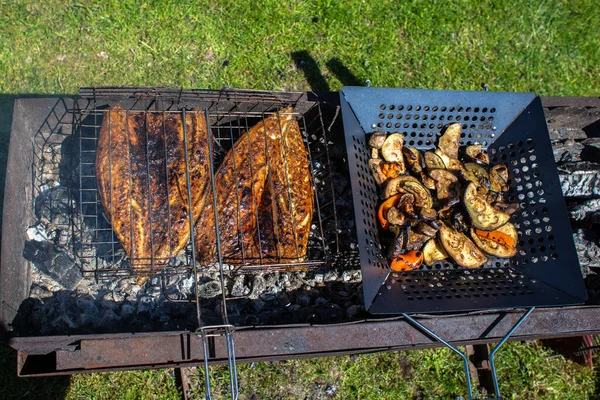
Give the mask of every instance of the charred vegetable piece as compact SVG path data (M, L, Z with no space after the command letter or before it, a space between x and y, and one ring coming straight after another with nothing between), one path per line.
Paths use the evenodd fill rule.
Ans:
M381 169L384 175L388 178L395 178L399 177L402 173L401 169L398 163L394 163L386 162L382 164Z
M397 208L393 207L388 210L387 215L387 220L390 225L402 226L406 225L409 221L407 217Z
M518 234L514 226L510 223L506 223L506 224L494 231L484 231L476 229L471 229L471 236L478 247L488 254L499 257L506 258L514 256L517 253L516 244L518 240Z
M462 130L461 123L456 123L448 126L445 131L443 135L439 138L438 147L440 149L450 158L458 160L458 156L459 140Z
M369 162L369 166L376 183L379 185L382 185L388 179L384 173L383 172L381 168L384 162L383 160L379 159L370 159Z
M477 268L484 264L487 260L487 258L483 253L467 236L444 224L440 230L440 242L446 251L456 262L459 265L466 268Z
M516 212L519 208L519 203L517 202L511 202L497 201L493 203L492 202L493 207L497 210L505 213L511 215Z
M369 140L369 146L375 149L381 149L385 141L387 136L385 132L376 132L371 135L371 136Z
M509 220L510 216L504 212L496 210L477 189L477 187L474 183L470 183L465 191L464 198L464 205L471 218L473 227L478 229L491 231L496 229L505 224Z
M425 163L426 167L429 171L436 169L444 169L446 168L444 163L442 159L434 152L429 151L424 154Z
M460 184L457 177L454 174L447 170L442 170L438 169L430 172L430 177L435 180L436 184L436 188L437 198L441 200L452 198L460 198Z
M451 157L446 154L442 149L438 148L434 152L443 162L446 169L457 171L464 169L464 167L462 163L457 159Z
M408 193L404 193L406 194L403 194L397 206L399 210L407 216L414 218L416 217L414 207L415 199L413 195Z
M409 166L410 170L415 174L420 175L423 170L422 163L423 165L423 157L421 153L418 149L411 147L404 147L403 151L405 160Z
M472 146L467 146L465 151L466 155L474 161L480 163L485 164L489 164L489 158L488 154L484 151L482 150L482 146L480 145L470 145Z
M425 235L431 238L435 237L439 229L440 228L437 229L429 224L424 222L420 222L416 227L416 231Z
M387 137L381 149L382 156L386 161L391 162L397 163L399 166L403 175L407 170L404 163L403 154L404 136L400 134L396 133Z
M446 259L448 255L444 248L439 243L435 238L431 238L425 245L423 249L424 261L427 266L432 266L435 261L440 261Z
M374 148L372 148L371 151L371 158L374 159L378 159L380 158L379 151L378 149Z
M394 240L390 245L388 249L387 255L387 259L392 259L406 252L406 247L408 236L408 228L400 228L397 226L392 226L389 231L395 230L395 236Z
M406 183L410 181L414 182L419 183L417 179L409 175L405 175L389 180L386 185L384 192L384 197L387 198L399 193L405 193L404 187Z
M466 179L470 180L479 185L488 188L490 187L490 179L488 171L482 166L476 163L466 163L464 165L466 172L473 175L469 175L469 176L465 175ZM469 179L470 176L474 176L477 180Z
M460 232L464 233L468 231L469 229L465 215L462 212L458 211L453 214L452 219L452 223L455 229Z
M418 268L422 265L423 259L423 252L419 250L414 250L408 252L404 254L399 255L391 261L390 266L391 270L396 271L408 271L413 270Z
M437 219L438 215L435 209L431 208L421 208L420 212L419 213L419 217L424 221L428 221L426 222L432 221Z
M414 204L418 207L432 208L433 203L432 197L428 189L421 184L417 182L411 181L407 181L403 187L404 191L413 195L415 199Z
M389 223L387 219L388 212L391 208L396 206L402 197L402 194L397 194L385 200L380 206L378 210L378 219L381 226L384 230L389 230Z
M424 172L421 172L421 180L423 184L426 188L431 190L435 190L435 181Z
M418 232L411 228L409 231L407 244L406 245L406 250L417 250L422 248L426 241L430 239L430 237Z
M508 187L507 183L508 179L508 170L505 164L499 164L501 165L496 165L490 169L489 175L490 181L490 186L492 191L499 192L503 192L508 191Z

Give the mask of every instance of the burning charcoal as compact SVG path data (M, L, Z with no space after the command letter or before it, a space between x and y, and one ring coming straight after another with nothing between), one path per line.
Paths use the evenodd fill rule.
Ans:
M302 307L301 305L297 304L293 304L289 306L288 309L290 312L294 312L299 311Z
M51 323L52 328L59 332L64 332L73 329L77 327L77 325L70 315L64 313L59 315L56 319L54 319Z
M560 173L561 188L565 197L592 198L600 197L600 171L596 170L587 170L583 171L575 171L568 173Z
M556 162L572 162L581 161L581 153L585 146L582 144L570 139L563 142L559 142L553 143L553 149L554 157Z
M62 249L47 242L37 242L29 240L25 244L23 255L27 260L32 261L37 269L46 274L56 281L66 289L73 290L82 279L80 267L76 262L71 254Z
M593 200L588 200L570 207L569 208L569 215L572 220L578 221L582 221L587 220L593 223L600 223L600 199L591 199Z
M357 305L353 305L349 307L348 307L346 311L346 314L349 319L352 319L356 317L360 310L360 309Z
M250 293L249 298L254 299L258 299L261 294L265 292L266 286L266 282L265 278L261 275L257 275L253 278L252 285L252 289Z
M38 219L47 221L57 225L69 225L69 216L72 215L74 202L68 187L57 186L50 189L38 196L35 201L35 214Z
M326 299L322 297L317 297L315 300L315 305L316 305L320 306L329 304L329 301Z
M590 267L600 267L600 248L593 241L593 234L590 232L582 229L578 229L573 233L573 237L576 249L581 266L583 275L587 275Z
M337 280L339 276L337 271L335 270L330 270L325 274L324 279L327 282L335 281Z
M95 302L90 298L80 298L76 300L76 303L81 313L86 314L92 317L92 318L96 318L99 317L100 313L98 308Z
M121 317L125 319L132 317L136 312L136 308L134 305L125 303L127 304L122 304L121 311Z
M347 282L351 281L353 276L353 275L352 271L350 271L346 270L348 271L343 271L342 276L342 281Z
M265 302L260 299L257 299L250 302L250 307L253 312L257 313L263 310L265 306Z
M213 298L221 294L221 287L218 281L209 281L198 285L198 296L201 298Z
M316 273L313 278L314 282L318 285L320 285L324 283L324 274L320 273Z
M247 287L245 283L246 277L243 275L236 275L233 280L233 284L230 291L230 296L235 297L241 297L247 295L250 291L248 287Z
M296 295L296 303L301 306L304 307L309 307L311 303L311 299L310 295L304 292L298 292Z

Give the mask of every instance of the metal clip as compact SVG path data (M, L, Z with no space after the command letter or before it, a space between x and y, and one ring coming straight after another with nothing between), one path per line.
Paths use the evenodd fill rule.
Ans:
M214 326L206 326L198 328L195 332L202 338L204 361L205 387L205 396L206 400L213 400L212 396L209 369L209 363L208 338L213 337L222 336L223 333L217 333L223 328L227 347L228 365L230 376L230 387L232 400L237 400L239 395L237 368L235 356L235 348L233 336L233 325L216 325Z

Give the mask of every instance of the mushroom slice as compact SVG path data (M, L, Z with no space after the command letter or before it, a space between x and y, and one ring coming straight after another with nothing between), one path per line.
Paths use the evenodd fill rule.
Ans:
M405 193L404 188L405 183L410 181L418 183L420 182L417 179L409 175L405 175L389 180L387 183L384 190L384 198L388 198L398 193Z
M371 170L376 183L379 185L383 185L386 180L388 179L387 177L382 170L382 168L384 161L380 159L370 159L369 162L369 166Z
M484 151L483 150L481 145L470 145L472 146L467 146L465 152L467 156L476 162L484 164L489 164L489 158L488 154Z
M460 184L457 177L452 173L450 171L438 169L430 172L430 177L435 180L436 190L437 194L437 198L440 200L452 198L460 198Z
M436 169L445 169L446 167L442 159L434 152L428 151L430 152L425 152L424 157L426 168L430 171Z
M417 175L420 175L423 170L422 163L423 165L423 157L421 153L418 149L411 147L404 147L403 151L404 157L411 171Z
M464 199L465 207L471 218L472 224L475 228L489 231L494 230L505 224L509 220L510 216L506 213L497 210L486 200L485 195L481 194L477 189L477 185L470 183L465 190Z
M475 229L471 229L471 236L476 245L485 252L493 256L504 258L508 258L513 256L517 253L516 245L518 238L518 234L513 224L508 222L496 230L492 231L483 231Z
M446 259L448 256L448 254L435 238L431 238L425 245L423 249L424 261L427 266L432 266L435 261L440 261Z
M438 149L440 149L449 157L453 159L458 160L458 156L459 140L462 130L461 123L455 123L448 126L443 134L440 138L438 144Z
M497 192L503 192L508 191L508 169L505 164L500 164L492 167L489 172L490 184L491 190Z
M487 258L481 250L464 234L457 231L453 228L443 224L440 230L440 242L446 251L456 262L459 265L466 268L477 268L484 264L487 260Z
M406 168L404 163L403 154L404 136L400 134L396 133L387 137L387 138L383 144L381 150L382 156L386 161L391 162L398 163L401 169L402 173L406 173Z
M375 149L381 149L385 141L387 136L385 132L374 132L371 136L369 140L369 146Z

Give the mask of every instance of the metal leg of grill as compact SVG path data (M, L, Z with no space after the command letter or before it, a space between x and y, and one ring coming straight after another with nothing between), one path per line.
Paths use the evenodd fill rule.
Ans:
M497 399L501 399L501 396L494 362L494 358L495 354L503 345L508 339L531 313L536 307L531 307L517 322L494 348L490 353L490 365L492 373L495 391L495 395Z
M212 394L209 370L209 360L210 356L208 348L208 337L224 335L226 340L228 360L228 364L230 376L230 387L232 400L237 400L239 395L237 368L235 356L235 349L233 335L232 325L222 325L220 326L207 326L199 328L197 332L202 339L204 359L205 389L205 396L206 400L212 400ZM223 329L225 333L214 333L217 331Z
M438 341L442 343L447 347L460 356L463 360L464 367L466 376L467 386L469 395L469 399L472 400L473 398L471 379L469 371L469 362L467 356L462 352L448 342L443 339L437 335L428 328L408 315L409 314L402 314L410 323L418 329L424 332L428 335L434 338Z
M409 314L402 314L404 318L408 321L415 327L443 344L457 354L463 359L463 364L466 376L469 399L472 400L473 396L470 372L469 365L469 361L467 355L437 335L428 328L408 315ZM490 353L489 359L495 393L493 399L501 399L501 396L494 361L495 355L509 338L531 313L536 308L531 306L527 311L507 333L502 339L494 348Z

